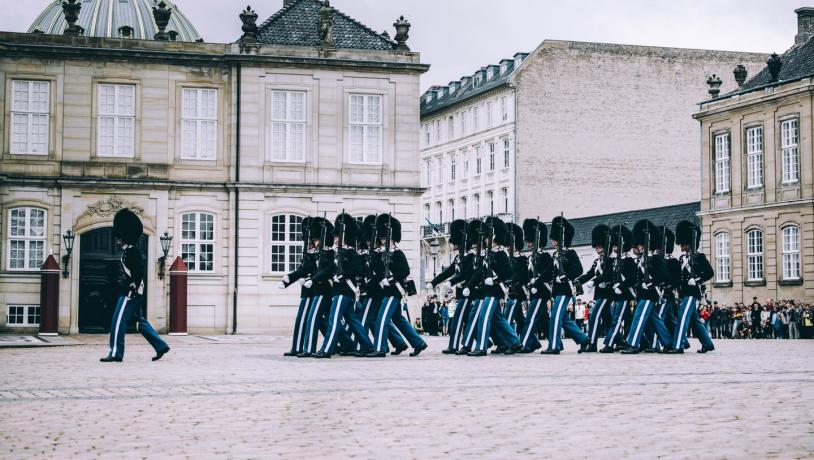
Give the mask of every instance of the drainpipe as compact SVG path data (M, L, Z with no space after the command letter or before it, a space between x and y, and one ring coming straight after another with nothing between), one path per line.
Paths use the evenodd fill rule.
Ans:
M236 64L236 76L237 80L236 87L236 148L235 152L236 156L235 165L235 185L234 194L235 198L234 209L234 235L233 239L234 255L234 274L233 305L233 318L231 335L237 334L237 309L238 293L239 241L239 197L240 167L241 116L241 65L238 61Z

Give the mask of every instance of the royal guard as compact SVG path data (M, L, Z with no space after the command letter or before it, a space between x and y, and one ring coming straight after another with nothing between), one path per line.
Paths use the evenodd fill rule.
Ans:
M523 330L524 321L523 310L523 304L529 300L529 293L527 285L530 279L530 274L527 257L521 253L524 245L524 233L522 228L518 225L514 223L506 224L509 228L507 247L508 248L511 267L513 275L511 280L508 284L509 291L507 300L504 309L504 316L509 323L516 332Z
M291 349L283 354L286 356L296 356L304 351L303 347L305 334L308 305L312 296L312 288L306 288L303 284L305 279L313 275L316 265L316 251L309 236L311 217L305 217L301 223L301 234L304 248L300 266L294 271L284 276L278 286L279 289L284 289L293 284L299 281L301 286L300 291L300 300L298 306L294 327Z
M613 281L612 276L613 272L611 260L608 256L610 237L610 226L601 223L592 229L592 245L598 256L593 262L591 268L577 279L576 283L594 287L594 306L589 315L589 331L588 335L590 340L589 346L583 352L597 352L598 333L600 320L609 316Z
M311 357L317 353L318 332L326 333L327 325L327 315L329 311L332 298L333 287L331 277L315 279L318 272L325 270L329 270L333 263L334 252L331 248L333 244L333 224L323 217L311 217L308 234L315 253L315 264L313 272L303 282L304 287L311 290L311 296L306 314L306 329L303 347L303 351L296 356L301 357Z
M545 224L535 219L525 219L523 223L523 231L526 248L532 251L528 259L529 275L528 289L530 298L523 329L519 336L523 347L521 353L531 353L542 347L538 339L538 335L542 329L548 331L548 303L551 298L551 292L553 277L553 259L544 249L548 242L548 230Z
M463 283L471 279L475 255L469 251L466 243L467 239L467 224L465 220L457 219L450 224L450 234L448 242L453 250L457 252L451 264L435 277L430 283L432 290L441 285L449 289L455 288L456 298L456 308L449 331L449 343L447 348L441 351L445 354L454 354L460 348L461 336L464 329L465 318L468 318L472 302L468 297L463 296Z

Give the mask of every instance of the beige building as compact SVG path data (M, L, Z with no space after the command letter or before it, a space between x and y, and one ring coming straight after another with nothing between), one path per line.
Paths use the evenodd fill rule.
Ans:
M814 301L814 164L812 110L814 98L814 8L797 8L798 29L793 46L781 56L772 56L762 70L735 90L700 104L700 110L693 116L701 123L703 196L700 215L703 223L703 247L711 257L716 274L711 292L716 300L725 302L750 301L755 296L762 300L766 298L789 298ZM735 80L746 76L736 74Z
M26 331L37 328L40 285L39 264L51 252L62 262L66 252L62 236L70 229L76 236L66 276L60 279L60 333L103 332L109 327L116 256L111 236L112 215L123 206L136 210L146 228L140 246L147 261L146 315L159 331L167 331L169 277L159 278L160 236L165 232L173 238L168 260L180 255L189 267L188 324L192 333L290 333L299 290L275 288L283 274L297 267L302 249L299 224L304 216L326 213L329 218L343 210L355 215L391 212L404 223L403 248L413 267L417 267L420 182L418 154L419 77L428 67L405 45L408 22L398 20L394 40L315 0L286 0L281 9L257 27L255 12L243 11L245 37L233 44L201 43L193 26L170 4L171 20L161 28L150 0L101 0L81 6L75 35L61 34L72 23L63 14L61 1L51 4L27 33L0 32L0 89L2 157L0 164L0 312L0 331Z

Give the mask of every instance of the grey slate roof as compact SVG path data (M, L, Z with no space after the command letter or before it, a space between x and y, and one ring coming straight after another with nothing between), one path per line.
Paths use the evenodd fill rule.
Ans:
M317 47L321 46L318 27L321 3L317 0L294 0L291 4L285 6L270 17L258 27L258 42L266 44L289 45ZM396 42L384 37L361 23L334 8L334 15L332 32L335 48L363 49L372 50L394 50L397 46Z
M580 218L568 219L575 229L575 234L572 243L572 247L583 246L591 246L591 234L594 227L601 224L617 225L627 222L626 226L631 230L637 221L644 219L648 219L660 228L663 224L674 231L677 223L682 220L687 220L697 223L696 213L700 211L700 202L689 203L641 210L636 210L610 214ZM550 223L547 223L550 232Z
M741 88L721 96L719 99L728 97L753 91L760 88L777 85L809 77L814 76L814 36L801 45L793 47L787 51L780 57L782 65L777 82L772 82L770 74L767 66L763 68L760 72L746 82Z
M505 85L515 69L512 69L504 73L493 76L491 80L485 81L481 81L479 85L474 86L474 78L467 86L459 88L455 93L447 95L443 97L435 99L427 104L424 97L421 98L420 107L420 116L422 117L430 115L468 99Z

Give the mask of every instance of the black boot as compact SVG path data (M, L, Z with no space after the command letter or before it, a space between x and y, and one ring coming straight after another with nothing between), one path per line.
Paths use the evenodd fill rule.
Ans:
M161 359L164 355L170 351L170 347L168 345L164 350L157 352L157 353L152 359L152 361L156 361Z
M558 349L550 349L552 350L546 349L541 352L541 354L546 355L558 355L560 354L560 350Z
M422 343L422 344L415 348L409 355L409 356L414 357L418 356L421 352L427 348L427 344L426 343Z
M590 340L587 340L581 344L579 349L577 353L581 353L586 352L591 345L590 344Z
M312 357L312 353L308 352L304 352L297 354L297 357L300 358L307 358Z
M299 353L296 351L293 350L285 352L284 353L283 355L289 357L296 357Z
M467 355L470 351L471 350L467 347L463 347L457 351L456 352L455 354L458 355Z
M331 355L321 351L314 355L314 358L321 359L331 358Z
M709 347L701 346L703 347L699 350L697 350L697 353L703 354L704 353L710 352L715 350L714 346Z
M471 356L478 357L487 356L487 355L486 351L479 351L475 350L467 353L467 356Z
M454 354L458 351L457 350L450 348L448 348L441 351L442 354Z
M603 348L599 350L599 353L607 354L616 352L615 351L614 348L609 346L604 346Z
M507 348L503 346L499 346L492 350L491 350L490 354L501 354L505 353L506 349Z
M120 358L116 358L112 356L107 356L100 359L100 362L122 362L122 359Z
M628 346L628 347L622 350L620 354L636 354L640 353L640 349L636 347L630 346Z
M401 354L403 351L407 350L408 346L406 345L405 345L401 347L396 347L390 354L396 356Z
M370 358L378 358L385 357L387 356L386 352L383 352L373 351L365 355L365 357Z

